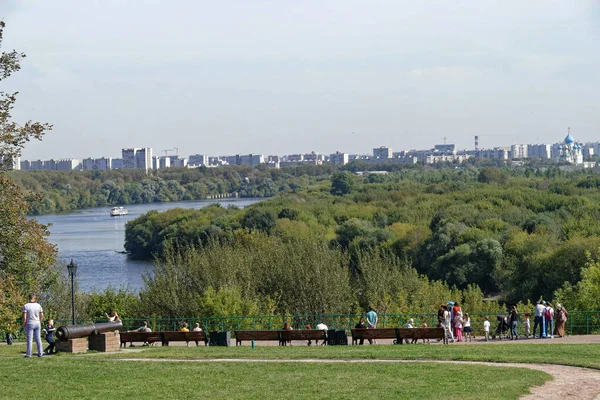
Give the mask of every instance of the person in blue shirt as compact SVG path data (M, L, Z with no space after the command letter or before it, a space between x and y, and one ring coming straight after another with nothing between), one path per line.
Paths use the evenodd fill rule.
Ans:
M366 315L367 321L367 328L370 329L375 329L377 326L378 318L377 314L372 307L369 307L369 310ZM369 340L370 344L376 343L377 342L373 340L373 341Z
M50 355L56 353L55 346L55 340L53 336L55 329L54 325L54 321L52 319L48 320L48 325L44 328L45 338L49 345L44 351L44 354Z

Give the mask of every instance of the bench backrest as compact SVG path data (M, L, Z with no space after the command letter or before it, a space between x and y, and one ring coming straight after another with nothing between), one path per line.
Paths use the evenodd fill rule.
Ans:
M355 328L351 330L353 339L396 339L397 335L396 328L377 328L373 329L359 328Z
M444 328L434 328L398 328L399 336L403 338L416 339L444 339Z
M283 330L280 331L281 335L281 340L289 341L292 340L325 340L327 335L325 330Z
M162 336L161 332L142 332L132 331L130 332L120 332L120 340L122 343L131 342L147 342L149 343L162 341Z
M207 337L205 331L192 331L188 332L174 331L162 331L163 341L169 342L172 341L206 341Z
M277 341L281 340L280 335L280 331L272 330L236 330L235 333L236 340L237 342L253 340L256 341Z

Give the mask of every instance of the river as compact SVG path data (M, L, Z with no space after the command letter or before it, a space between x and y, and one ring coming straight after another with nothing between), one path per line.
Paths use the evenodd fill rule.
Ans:
M251 198L253 199L230 199L140 204L126 206L129 212L127 216L113 217L109 215L110 207L85 209L65 213L44 215L35 218L42 224L51 224L49 241L57 246L59 260L68 264L72 258L78 267L76 275L79 290L85 292L102 291L110 286L117 288L126 288L136 291L143 286L142 274L152 271L153 267L151 262L130 260L124 253L124 245L125 223L151 210L163 211L177 207L199 209L214 203L218 203L225 207L232 205L242 208L260 201L263 199Z

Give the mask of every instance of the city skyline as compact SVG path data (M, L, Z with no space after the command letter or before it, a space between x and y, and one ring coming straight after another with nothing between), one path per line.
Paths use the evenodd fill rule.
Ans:
M20 73L3 82L3 91L21 91L13 114L16 121L37 120L55 125L41 143L32 142L24 149L23 158L67 158L77 153L101 158L115 149L151 142L155 149L200 148L204 154L274 154L345 151L360 154L366 148L384 145L400 149L424 149L431 143L442 143L445 136L459 148L471 148L474 135L479 135L481 147L492 148L512 143L539 143L543 137L560 137L568 125L579 142L595 141L600 135L600 103L598 99L600 53L596 49L600 36L600 5L594 1L559 2L549 7L545 1L488 3L436 1L421 3L383 1L259 2L153 1L144 3L109 1L95 3L60 0L51 3L6 1L0 7L5 21L4 48L27 52Z

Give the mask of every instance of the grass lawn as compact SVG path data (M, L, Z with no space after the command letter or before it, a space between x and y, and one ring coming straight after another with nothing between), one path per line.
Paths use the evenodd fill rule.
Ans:
M414 359L451 360L556 364L596 368L600 369L600 344L480 344L458 345L396 345L332 346L317 347L299 346L286 347L258 346L253 350L250 346L236 347L185 347L181 346L146 348L143 352L101 356L106 357L181 358L185 359L206 358L258 358L281 359L315 358L324 359Z
M425 363L394 364L390 363L341 364L329 363L228 363L128 361L107 358L99 355L79 355L63 354L42 358L23 359L21 352L24 346L1 346L0 351L0 388L0 397L14 399L43 397L49 399L78 398L93 399L150 398L154 399L171 398L260 399L281 397L299 399L331 398L336 399L372 398L383 399L414 398L475 399L483 397L487 399L517 399L531 387L542 384L551 377L542 372L517 368ZM138 353L143 355L177 353L181 350L200 355L199 350L215 350L190 348L179 349L172 347L167 352L154 349ZM264 349L282 355L287 355L276 348ZM298 355L302 352L287 348Z

